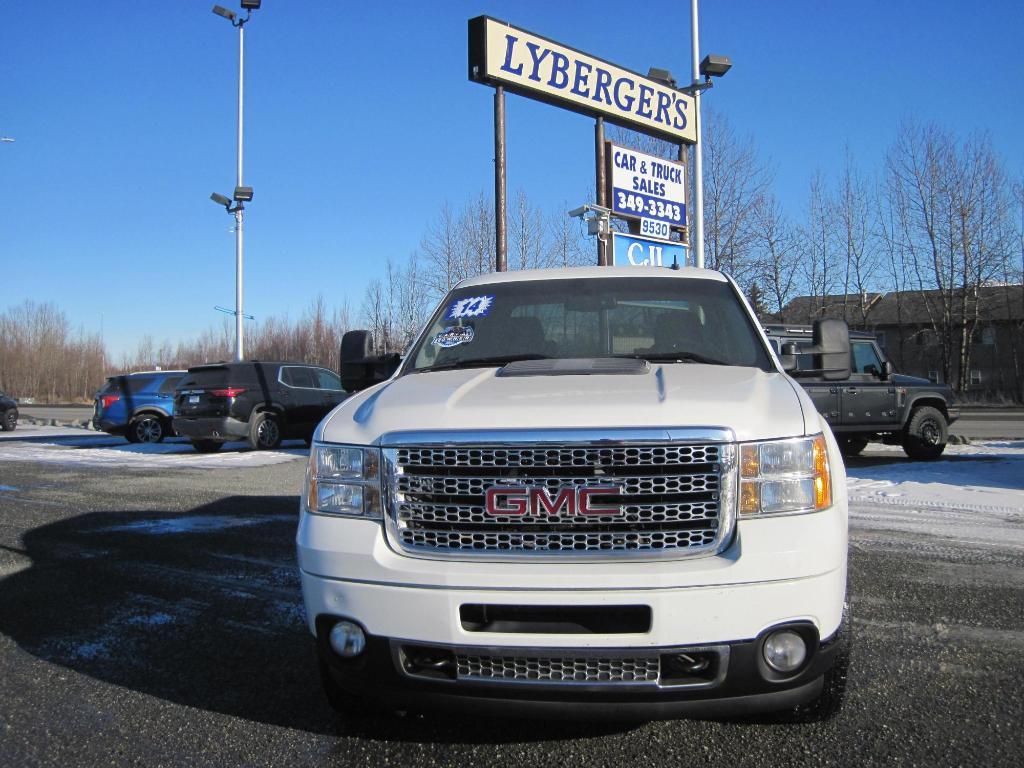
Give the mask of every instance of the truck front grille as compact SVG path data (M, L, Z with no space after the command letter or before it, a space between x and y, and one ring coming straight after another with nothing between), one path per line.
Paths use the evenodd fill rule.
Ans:
M546 556L563 558L568 555L683 556L705 553L721 545L730 529L731 481L735 452L732 444L671 444L499 446L449 444L442 446L405 446L385 449L389 535L400 548L413 553L477 556ZM542 493L549 503L561 494L587 488L604 488L601 505L619 509L614 514L591 510L586 515L564 504L553 509L528 507L523 513L505 514L485 506L488 489L508 489Z
M640 657L600 657L586 658L543 656L482 655L459 653L456 657L457 679L462 680L563 683L638 684L657 684L660 673L660 660L658 656Z

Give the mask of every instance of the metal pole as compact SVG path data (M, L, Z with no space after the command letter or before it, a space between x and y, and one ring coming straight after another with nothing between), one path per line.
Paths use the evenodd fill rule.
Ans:
M495 189L496 271L502 272L507 270L506 189L506 153L505 130L505 95L503 86L496 86L494 97Z
M693 185L694 195L693 206L694 210L691 246L695 266L703 268L704 264L702 151L701 128L701 94L699 90L693 95L695 135L693 173ZM692 62L692 82L698 85L700 76L699 65L698 0L691 0Z
M235 361L244 361L243 297L243 204L239 201L236 205L236 269L235 346ZM243 119L244 97L244 23L238 25L239 33L238 113L237 118L237 176L236 187L243 186Z
M595 123L595 150L596 172L596 199L598 205L607 208L606 169L604 127L603 117L598 116ZM597 235L597 266L608 266L607 239Z

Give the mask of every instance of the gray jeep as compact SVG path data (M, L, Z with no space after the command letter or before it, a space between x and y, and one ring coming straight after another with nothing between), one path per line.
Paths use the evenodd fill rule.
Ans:
M898 374L877 344L873 334L861 331L849 331L850 355L849 369L824 370L814 351L815 331L811 326L766 325L765 330L775 350L785 362L787 357L796 366L788 372L801 383L831 427L845 455L850 456L860 453L871 439L892 445L901 445L908 456L915 460L934 460L943 453L948 437L948 426L960 416L950 387L921 378Z

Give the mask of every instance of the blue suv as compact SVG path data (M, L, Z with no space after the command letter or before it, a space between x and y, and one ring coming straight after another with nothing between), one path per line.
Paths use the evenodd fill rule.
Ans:
M122 435L131 443L159 443L167 436L174 434L171 425L171 412L173 408L173 392L185 370L139 372L109 377L94 398L94 413L92 422L95 429L115 435Z

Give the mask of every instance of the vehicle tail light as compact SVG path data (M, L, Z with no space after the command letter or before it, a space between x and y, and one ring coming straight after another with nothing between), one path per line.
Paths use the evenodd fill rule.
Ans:
M244 388L232 387L221 389L214 389L210 390L210 394L217 397L222 397L233 398L246 391Z
M112 404L120 400L120 395L113 394L109 395L102 395L100 399L101 401L102 408L105 409L109 408Z

